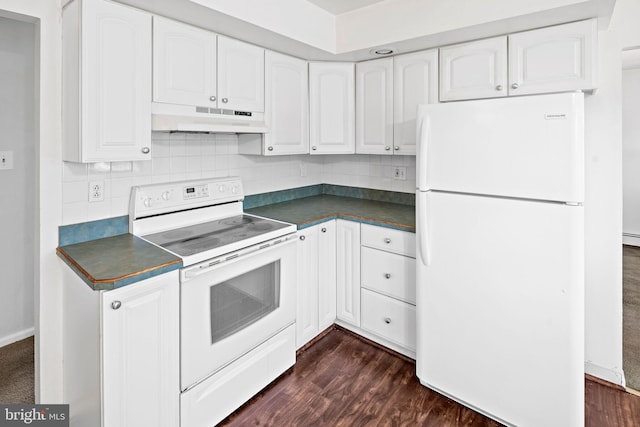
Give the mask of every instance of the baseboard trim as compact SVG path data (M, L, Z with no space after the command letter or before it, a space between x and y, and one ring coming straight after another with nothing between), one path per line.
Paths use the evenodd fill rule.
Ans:
M34 335L35 329L32 327L27 329L20 331L14 333L0 338L0 348Z
M623 233L622 239L622 243L625 245L640 247L640 236L633 234L627 233Z
M617 386L621 387L625 390L626 385L623 371L616 371L594 364L590 362L586 361L584 364L584 370L586 375Z

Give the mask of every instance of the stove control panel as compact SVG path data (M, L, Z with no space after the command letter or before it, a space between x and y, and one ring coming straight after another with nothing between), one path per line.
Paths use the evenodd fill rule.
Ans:
M226 204L232 202L241 202L244 198L241 180L237 177L203 179L144 185L133 187L130 202L130 218L139 218L197 208Z

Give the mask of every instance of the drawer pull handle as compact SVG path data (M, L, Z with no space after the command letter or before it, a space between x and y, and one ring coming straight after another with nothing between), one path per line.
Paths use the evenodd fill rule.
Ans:
M391 243L391 239L389 238L385 238L384 241L386 244L390 244Z
M390 324L391 323L391 319L388 317L387 316L384 320L384 321L386 324Z
M300 237L299 235L299 239L304 241L306 238L304 235L301 235Z
M324 234L327 230L327 229L323 227L321 230Z
M385 277L386 279L390 279L391 278L391 274L387 273L386 272Z
M111 304L112 309L115 310L119 309L121 306L121 301L113 301Z

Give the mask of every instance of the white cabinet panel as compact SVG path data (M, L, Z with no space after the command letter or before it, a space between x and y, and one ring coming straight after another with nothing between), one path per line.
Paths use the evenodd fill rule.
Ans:
M203 106L216 107L216 35L211 32L156 16L153 17L153 101L157 102L195 106Z
M354 124L355 116L354 63L309 63L310 89L310 136L311 154L350 154L355 152L355 139Z
M385 58L377 60L356 63L356 153L369 154L393 154L393 58Z
M414 233L366 224L362 224L361 228L362 238L362 245L386 251L400 254L416 258L416 242Z
M321 224L318 226L320 230L318 242L319 253L318 288L318 324L320 332L333 324L336 318L336 279L337 275L336 271L337 267L336 248L336 221L330 221Z
M367 289L362 289L362 328L410 350L416 350L416 311L415 306L371 291Z
M223 108L243 111L264 112L264 49L259 47L218 35L218 49L217 53L218 67L218 107Z
M589 89L595 88L596 52L597 47L596 42L597 27L596 20L589 20L551 27L509 35L509 94L514 95L521 95L547 92Z
M151 15L132 8L101 0L75 0L67 5L63 11L63 138L64 144L63 159L68 161L87 162L142 160L150 159L151 115Z
M393 58L394 64L394 87L393 98L394 134L393 138L394 144L394 154L416 155L416 122L418 105L438 102L438 50L432 50L400 55Z
M493 98L507 95L507 36L498 37L440 48L440 101L446 101L477 98Z
M415 305L415 259L408 257L366 247L362 247L361 255L362 269L362 287L367 288L374 291Z
M360 326L360 224L356 222L341 220L337 220L337 233L336 237L337 243L336 251L337 261L337 318L355 326Z
M135 285L104 293L102 305L103 361L103 425L134 426L148 425L174 427L179 423L178 401L179 397L179 294L177 274L172 274L170 279L160 276Z

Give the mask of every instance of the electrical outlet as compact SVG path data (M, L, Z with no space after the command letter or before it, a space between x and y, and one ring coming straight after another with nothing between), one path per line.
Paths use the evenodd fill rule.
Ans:
M406 180L406 167L395 167L394 170L393 178L397 180Z
M8 170L13 169L13 151L0 151L0 170Z
M104 200L104 181L93 181L89 183L88 194L88 198L89 202L96 202Z

